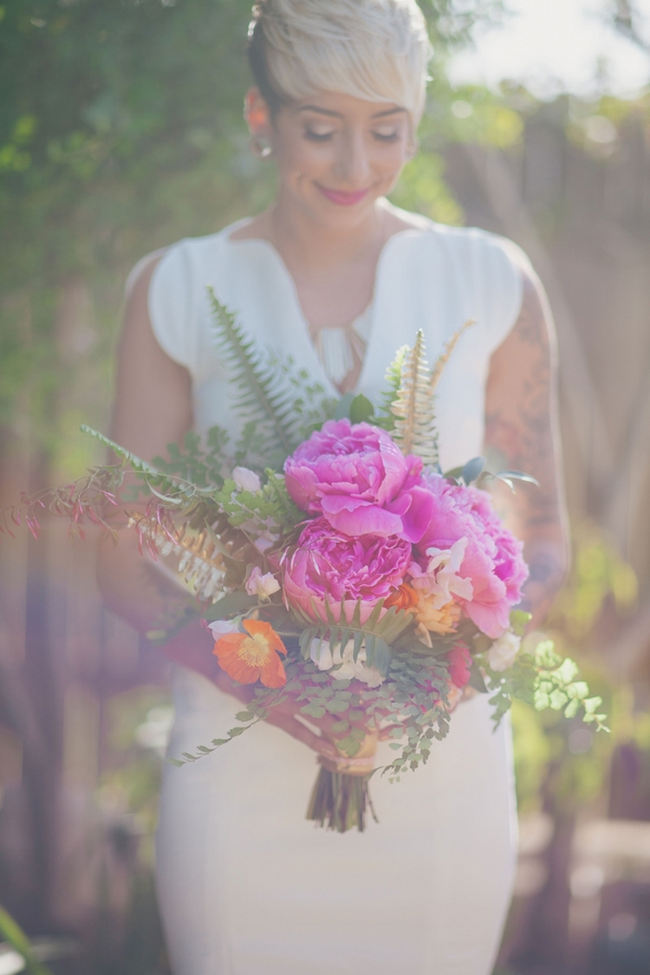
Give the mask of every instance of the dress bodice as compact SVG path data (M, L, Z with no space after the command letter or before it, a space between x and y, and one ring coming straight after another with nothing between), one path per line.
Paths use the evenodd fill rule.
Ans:
M375 401L384 388L385 372L399 346L413 343L418 329L423 330L430 361L434 360L454 333L468 318L477 323L465 332L443 374L437 396L440 457L444 469L455 465L482 451L484 394L490 356L512 327L522 302L521 257L512 243L482 230L450 227L423 220L420 226L396 232L385 244L377 264L365 355L356 389ZM168 249L154 271L149 296L149 311L155 335L168 356L187 367L192 377L195 424L200 433L217 422L236 436L239 421L232 409L226 367L217 349L207 288L212 287L218 299L231 311L256 344L289 355L330 393L336 392L317 353L302 312L295 284L278 252L266 239L233 237L233 232L246 222L241 221L213 235L182 240Z

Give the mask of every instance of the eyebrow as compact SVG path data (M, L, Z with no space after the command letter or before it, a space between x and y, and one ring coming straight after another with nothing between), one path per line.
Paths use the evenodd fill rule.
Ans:
M344 114L339 112L327 109L314 105L309 104L298 107L298 112L303 112L308 111L324 115L330 117L343 118ZM396 107L383 110L373 114L370 118L375 119L386 117L399 113L406 113L407 109L397 106Z

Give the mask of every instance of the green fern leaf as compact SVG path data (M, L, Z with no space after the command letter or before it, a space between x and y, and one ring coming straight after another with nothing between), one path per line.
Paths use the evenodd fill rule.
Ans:
M214 314L216 335L232 368L232 381L241 391L236 402L236 407L242 416L262 424L268 429L266 445L268 451L279 450L285 456L292 452L293 444L290 434L291 424L291 400L286 391L282 393L278 387L278 373L264 367L260 354L251 340L247 338L231 312L217 300L213 290L209 288L210 301Z
M385 374L385 378L388 388L382 393L378 409L373 421L377 425L390 432L394 429L396 418L392 410L393 404L397 397L401 383L404 361L409 350L409 346L405 345L398 349Z

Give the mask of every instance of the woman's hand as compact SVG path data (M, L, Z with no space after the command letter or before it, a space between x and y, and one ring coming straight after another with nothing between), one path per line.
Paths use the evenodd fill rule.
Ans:
M196 620L188 625L160 648L169 659L195 670L212 682L221 690L247 706L253 700L256 685L242 685L231 679L220 667L211 650L211 637L202 621ZM293 697L288 695L275 706L269 709L265 719L268 723L280 728L292 737L300 741L320 756L333 761L341 758L341 753L335 741L342 736L334 732L334 726L341 720L340 716L326 715L321 718L305 717L300 714L301 704ZM375 732L374 727L364 727L364 731ZM378 737L387 735L387 730Z

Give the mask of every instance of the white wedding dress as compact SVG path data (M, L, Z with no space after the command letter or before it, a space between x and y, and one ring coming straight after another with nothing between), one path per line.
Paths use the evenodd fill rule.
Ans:
M392 784L377 775L370 786L380 824L370 821L365 832L333 833L305 820L307 801L317 772L315 753L277 728L263 723L194 765L165 768L157 841L158 894L174 975L490 975L511 895L515 863L516 824L508 722L494 732L487 699L480 695L456 709L448 738L433 747L429 763ZM464 334L445 371L437 399L441 462L446 469L482 452L484 390L490 355L516 321L522 298L521 278L509 242L480 231L445 227L422 220L422 227L399 232L386 243L378 264L367 349L358 389L372 399L382 390L385 370L398 346L413 342L417 329L424 331L431 361L466 318L477 320ZM206 288L209 284L257 342L292 357L333 393L309 335L292 280L278 253L263 239L230 239L237 224L215 235L181 241L168 250L153 275L149 304L154 331L165 352L188 368L193 380L196 426L201 431L216 423L236 430L231 393L214 341ZM168 751L175 756L225 733L240 705L193 671L177 667L174 682L175 720ZM381 744L379 763L395 754Z

